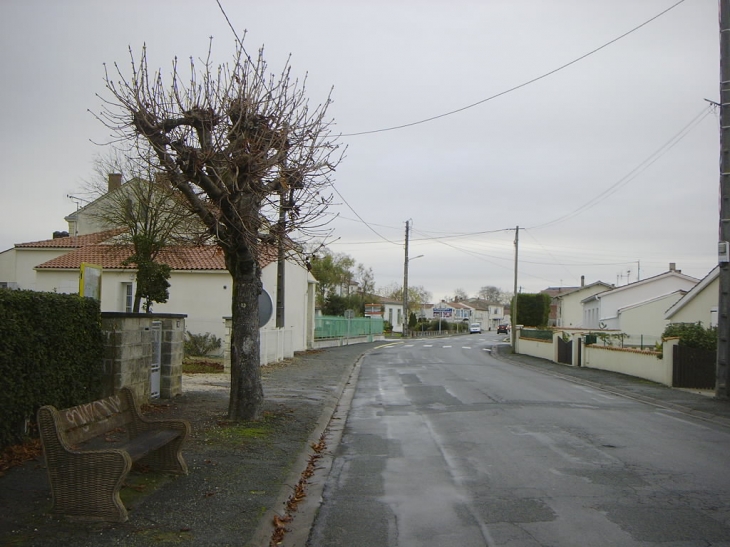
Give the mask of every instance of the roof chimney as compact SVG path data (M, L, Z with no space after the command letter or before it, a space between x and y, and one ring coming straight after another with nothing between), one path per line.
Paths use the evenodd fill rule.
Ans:
M122 184L122 173L109 173L108 176L108 192L111 192L120 188Z
M585 285L585 276L583 275L581 275L581 287L584 287Z
M676 271L676 263L672 262L670 263L669 264L669 271Z

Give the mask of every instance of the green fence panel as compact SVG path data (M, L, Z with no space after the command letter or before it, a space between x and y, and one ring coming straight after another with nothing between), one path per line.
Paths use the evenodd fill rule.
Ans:
M374 334L383 334L383 319L362 317L348 319L344 317L330 316L317 316L315 319L315 338L340 338L364 336Z

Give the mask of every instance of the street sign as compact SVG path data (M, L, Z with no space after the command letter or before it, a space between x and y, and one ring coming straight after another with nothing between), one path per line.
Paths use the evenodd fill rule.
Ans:
M435 308L434 307L433 312L434 317L439 317L443 318L452 316L452 309L450 308Z

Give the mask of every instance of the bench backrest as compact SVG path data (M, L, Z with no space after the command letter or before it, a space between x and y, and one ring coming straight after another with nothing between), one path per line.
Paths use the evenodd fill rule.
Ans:
M64 435L68 443L75 445L120 427L123 427L133 421L133 409L129 407L133 402L132 398L125 393L121 393L110 397L58 411L57 416L57 425Z

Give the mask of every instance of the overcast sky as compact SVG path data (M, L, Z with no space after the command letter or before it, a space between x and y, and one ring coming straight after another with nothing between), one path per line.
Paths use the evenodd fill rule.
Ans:
M701 278L717 263L719 122L708 100L719 100L719 50L717 0L687 0L625 37L551 75L463 111L401 129L378 131L446 114L519 86L574 61L651 19L676 4L678 0L638 0L262 1L220 0L250 54L263 45L271 71L277 71L290 53L295 76L308 75L308 97L318 105L334 86L331 112L349 150L336 175L332 251L346 253L374 271L377 287L403 282L405 221L413 220L410 256L425 255L410 263L409 285L422 285L438 300L461 288L472 296L485 284L513 291L515 226L519 226L519 288L532 293L547 287L602 281L621 284L665 272L672 261L686 274ZM67 229L63 217L76 209L72 199L91 175L93 159L110 134L87 110L99 111L105 63L129 66L128 47L137 52L146 42L151 66L168 73L172 58L205 57L211 35L215 62L231 60L236 40L215 0L127 2L4 0L0 4L0 68L2 217L0 251L16 243L50 238L53 231Z

